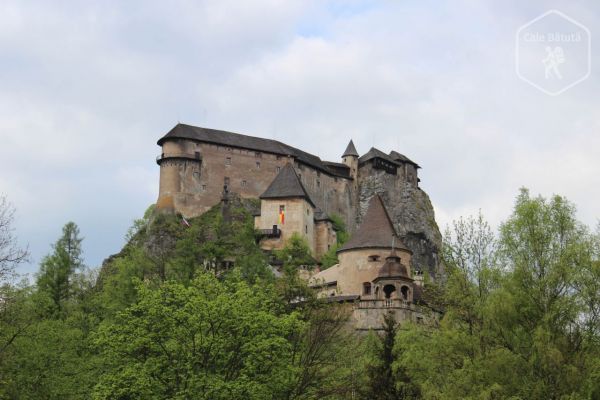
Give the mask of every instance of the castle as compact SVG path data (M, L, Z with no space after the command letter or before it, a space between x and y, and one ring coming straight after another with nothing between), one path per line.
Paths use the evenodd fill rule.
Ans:
M325 161L316 156L275 140L182 124L178 124L157 142L163 149L156 161L160 167L160 183L157 210L180 213L186 217L198 216L220 202L224 193L233 192L244 198L260 199L260 211L255 214L255 227L263 233L261 247L266 250L280 249L294 233L305 238L317 261L337 242L332 217L337 216L344 221L351 239L338 250L339 264L312 277L311 285L323 295L343 301L360 301L354 313L357 327L376 327L380 322L382 309L396 310L398 319L423 318L419 308L423 272L435 277L440 265L438 255L441 239L429 198L419 187L418 164L396 151L386 153L373 147L361 157L351 139L341 157L341 162Z

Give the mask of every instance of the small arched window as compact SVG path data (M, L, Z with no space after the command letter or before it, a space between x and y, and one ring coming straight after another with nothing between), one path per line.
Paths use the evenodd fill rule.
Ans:
M371 283L369 282L364 282L363 285L363 295L371 295Z
M402 286L401 288L401 292L402 298L403 300L407 301L409 297L409 288L406 286Z

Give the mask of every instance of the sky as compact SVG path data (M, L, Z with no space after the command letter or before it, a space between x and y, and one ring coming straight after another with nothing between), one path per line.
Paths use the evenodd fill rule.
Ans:
M397 150L420 164L421 187L430 195L441 229L456 218L481 212L496 227L509 216L520 187L528 187L533 194L562 194L577 205L578 219L592 227L598 225L600 189L600 82L597 71L600 40L593 40L600 22L600 3L592 1L352 1L269 0L161 1L55 1L2 0L0 6L0 190L16 208L15 232L21 244L30 246L31 262L18 268L20 273L34 274L43 255L48 254L66 222L75 221L80 227L86 264L93 268L122 247L127 229L157 199L159 171L154 159L161 151L155 142L178 122L276 139L336 162L351 138L362 155L374 146L384 151ZM583 69L592 58L588 79L553 97L521 79L515 66L518 28L554 8L588 28L592 39L589 55L564 44L566 67ZM521 55L524 70L538 70L541 59ZM561 21L549 21L543 29L560 29Z

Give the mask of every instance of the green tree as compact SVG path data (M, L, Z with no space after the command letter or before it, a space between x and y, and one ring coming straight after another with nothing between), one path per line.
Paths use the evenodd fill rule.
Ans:
M138 283L139 297L137 302L118 315L114 323L105 324L99 331L96 342L103 351L107 370L94 390L94 398L127 399L135 398L146 399L181 398L216 399L246 398L251 399L278 398L288 387L294 372L287 363L293 349L287 338L303 325L296 314L281 314L272 290L253 287L239 279L229 279L222 282L212 275L205 273L200 275L188 286L172 282L163 283L156 291L143 283Z
M416 399L421 397L417 386L412 383L403 366L396 364L394 366L394 360L399 356L393 352L398 352L398 348L394 349L394 346L398 325L394 318L393 314L386 314L384 317L384 325L383 332L379 335L373 333L371 340L372 345L370 350L371 358L367 365L367 372L369 379L369 391L364 397L369 399L386 400L393 400Z
M424 399L496 398L565 399L593 398L599 393L598 376L600 377L597 315L598 263L597 239L575 219L575 207L560 195L550 198L532 197L523 189L517 198L512 215L501 226L499 240L495 239L481 217L458 221L452 234L445 238L444 258L448 275L440 297L444 313L438 327L409 325L398 334L396 345L399 351L395 365L406 369L411 378L418 383Z
M62 311L64 302L72 297L76 288L73 284L73 278L75 273L83 267L81 243L83 239L79 237L79 229L75 223L69 222L63 228L62 235L53 246L54 252L43 259L37 277L37 285L39 290L49 295L53 302L53 308L57 311Z

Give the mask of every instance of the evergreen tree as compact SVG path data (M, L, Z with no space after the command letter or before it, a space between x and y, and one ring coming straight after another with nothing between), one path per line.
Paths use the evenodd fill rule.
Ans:
M83 267L81 243L83 239L79 235L79 229L76 224L72 222L68 222L63 228L62 235L53 246L54 252L43 259L37 277L37 284L39 291L48 295L51 299L55 310L60 312L63 308L63 302L71 298L74 292L73 278L75 273Z
M370 399L383 400L396 400L415 399L419 398L419 391L417 386L412 383L410 378L402 366L393 365L397 355L394 354L394 345L398 326L392 313L384 315L384 321L383 334L377 338L372 362L367 368L369 379L370 393L366 397Z

